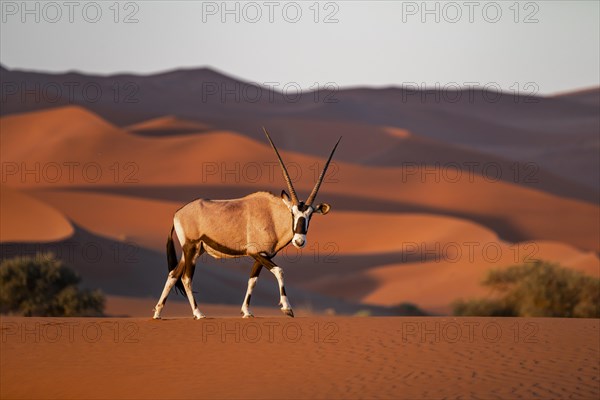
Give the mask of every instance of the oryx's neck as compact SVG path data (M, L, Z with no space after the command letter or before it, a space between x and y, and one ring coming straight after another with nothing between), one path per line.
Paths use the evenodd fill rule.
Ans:
M269 192L257 192L247 196L251 208L254 223L264 223L266 229L268 224L273 224L267 229L273 229L278 242L274 246L275 251L278 252L290 243L294 235L293 228L293 218L288 208L280 197L276 196Z
M253 195L261 196L263 195L268 198L271 205L270 210L275 230L279 239L276 247L276 251L279 251L290 243L294 235L293 230L291 213L281 198L270 193L266 192L258 192Z

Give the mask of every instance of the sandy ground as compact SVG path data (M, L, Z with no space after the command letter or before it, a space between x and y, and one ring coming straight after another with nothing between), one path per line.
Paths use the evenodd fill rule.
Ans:
M2 317L1 397L34 399L143 398L161 399L204 398L234 399L247 398L298 399L302 398L343 399L361 398L412 399L473 398L533 399L596 399L600 394L599 362L600 320L456 318L337 317L301 318L270 317L247 320L239 318L213 318L200 321L179 318L157 321L141 318L71 319Z
M131 317L148 318L153 315L153 308L158 300L158 296L142 298L110 295L112 296L106 296L106 306L104 311L105 315L112 317ZM182 297L177 297L172 293L168 299L167 304L162 312L163 318L192 318L192 310L188 301ZM235 318L240 316L241 304L235 305L200 303L200 308L203 313L209 317L231 317ZM283 315L279 308L275 305L277 297L274 294L274 305L270 307L252 305L251 309L256 317L279 317ZM296 317L313 317L320 314L314 310L310 310L302 307L294 307L294 313Z

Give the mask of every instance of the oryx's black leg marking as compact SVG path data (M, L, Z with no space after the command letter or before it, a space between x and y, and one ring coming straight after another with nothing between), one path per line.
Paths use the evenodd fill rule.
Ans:
M248 282L248 285L246 294L243 305L242 304L241 314L243 314L244 318L252 317L253 315L249 309L250 301L252 292L256 284L256 282L261 271L263 266L261 262L257 260L255 260Z
M271 259L260 254L256 254L251 256L258 262L265 266L270 272L274 274L277 279L279 287L280 297L280 303L282 312L290 317L294 316L292 309L287 297L284 285L284 276L282 268L276 265Z
M260 262L261 264L269 269L273 268L278 266L269 258L260 254L254 254L252 255L251 255L254 259Z

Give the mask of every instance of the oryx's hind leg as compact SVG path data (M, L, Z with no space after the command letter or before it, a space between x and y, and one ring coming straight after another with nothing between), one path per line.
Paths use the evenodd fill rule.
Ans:
M249 318L254 316L250 310L249 307L252 292L256 284L259 275L262 269L262 265L260 261L255 260L248 282L247 290L241 310L241 314L243 314L243 318Z
M178 271L182 270L185 264L185 256L183 253L179 263L175 269L169 272L163 291L157 304L154 309L154 319L161 319L161 312L165 304L169 294L172 289L175 285L179 278Z
M169 273L163 291L157 304L154 309L154 319L161 319L161 312L166 302L168 296L173 287L177 284L185 268L185 253L183 253L178 263L174 244L173 235L174 231L177 231L177 237L181 238L185 237L184 233L181 230L181 226L175 221L168 236L166 246L167 260ZM180 243L183 245L183 243L180 238Z
M278 282L280 295L280 300L279 304L283 313L291 317L295 317L291 306L287 298L284 283L283 270L278 266L270 259L260 254L252 256L257 260L261 262L270 272L274 274Z
M181 277L182 282L189 302L193 312L194 319L201 319L206 317L198 308L198 306L193 294L192 287L192 282L195 269L195 264L197 259L204 251L202 244L194 244L186 243L183 248L185 256L186 262L184 271Z

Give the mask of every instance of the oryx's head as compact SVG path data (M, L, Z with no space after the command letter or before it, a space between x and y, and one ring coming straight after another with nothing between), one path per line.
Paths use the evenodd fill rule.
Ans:
M263 127L265 133L278 158L282 170L283 176L287 184L290 195L284 189L281 194L282 201L286 204L292 215L292 229L294 233L292 240L293 245L298 248L304 247L306 243L306 236L311 218L313 213L326 214L332 209L329 204L325 203L313 204L318 192L320 186L323 181L329 164L336 149L341 139L341 136L334 147L309 197L305 202L299 201L285 165L267 130Z

